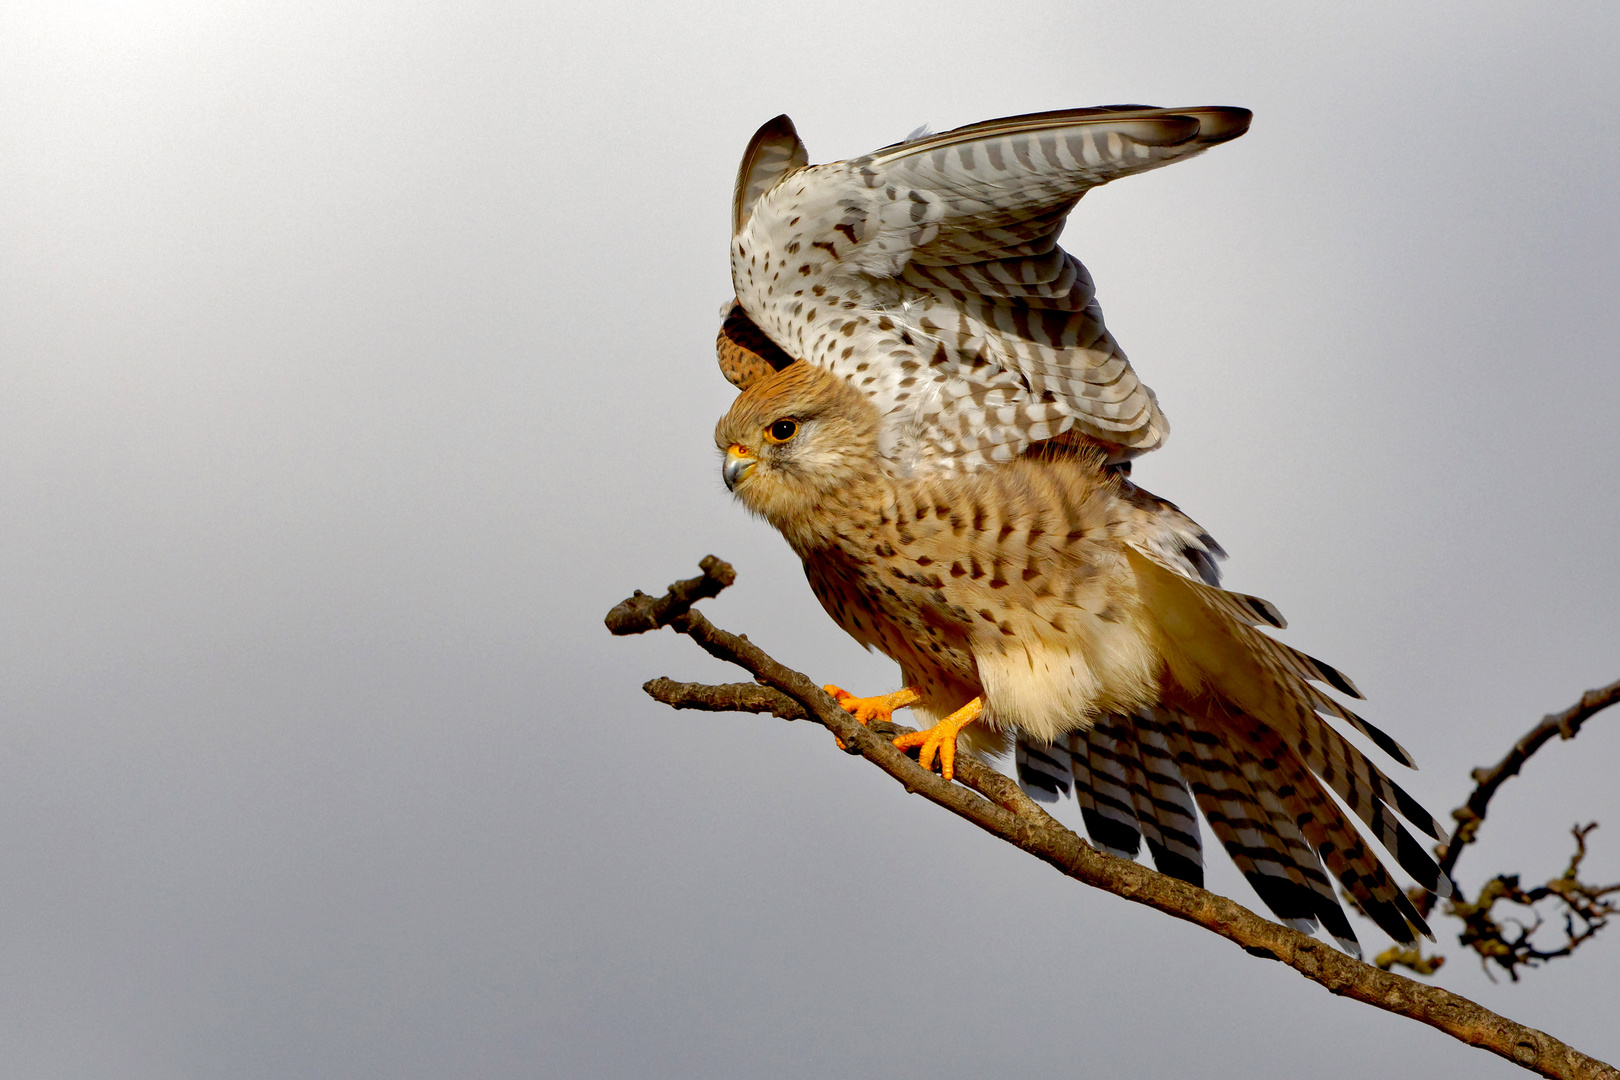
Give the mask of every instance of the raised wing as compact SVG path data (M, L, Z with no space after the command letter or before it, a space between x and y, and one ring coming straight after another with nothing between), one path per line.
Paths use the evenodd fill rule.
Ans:
M1084 192L1109 180L1169 164L1241 135L1250 121L1247 110L1222 108L1166 109L1126 106L1033 114L989 121L885 148L864 157L824 166L799 167L801 145L783 117L760 129L739 173L732 258L737 298L752 319L787 353L843 374L870 394L891 423L883 451L900 469L969 468L1014 457L1029 445L1075 428L1118 460L1154 448L1168 434L1168 423L1105 327L1090 276L1078 260L1055 245L1067 215Z
M1245 133L1251 114L1243 109L1207 108L1168 110L1133 105L1030 114L983 122L891 147L850 163L866 185L894 189L899 211L880 214L889 253L923 265L959 265L1014 259L1038 258L1050 252L1067 214L1086 190L1114 179L1166 165ZM1051 297L1051 289L1033 288L1027 295ZM1024 275L999 273L997 280L1022 279ZM1005 282L1015 296L1020 292L1017 282Z

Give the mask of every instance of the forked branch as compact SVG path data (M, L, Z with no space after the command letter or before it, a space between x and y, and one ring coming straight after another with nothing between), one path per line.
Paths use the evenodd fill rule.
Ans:
M1476 787L1463 807L1452 812L1459 825L1451 841L1441 854L1441 868L1449 877L1464 848L1475 840L1479 829L1485 819L1491 799L1506 780L1517 774L1528 759L1555 735L1565 740L1573 738L1587 720L1600 711L1620 701L1620 680L1605 687L1587 691L1575 705L1559 713L1550 714L1518 741L1503 759L1490 768L1476 768L1472 774Z
M1446 905L1445 912L1464 921L1459 943L1477 952L1488 976L1493 967L1505 970L1517 982L1520 968L1532 968L1551 960L1572 955L1576 948L1592 940L1618 910L1613 895L1620 892L1620 885L1600 886L1581 881L1577 873L1586 854L1586 838L1597 823L1573 828L1576 849L1564 874L1534 888L1522 888L1518 874L1499 874L1487 881L1477 898L1470 902L1458 886ZM1492 799L1506 780L1518 774L1528 759L1557 735L1562 740L1573 739L1588 719L1620 701L1619 681L1587 692L1570 708L1547 716L1515 743L1505 757L1493 766L1473 770L1475 786L1466 803L1451 814L1459 824L1449 844L1435 848L1442 871L1451 876L1462 851L1476 840ZM1381 954L1375 961L1380 967L1404 966L1422 975L1430 975L1446 961L1444 955L1424 955L1421 949L1395 946ZM1532 905L1551 898L1559 907L1564 943L1551 949L1535 945L1533 937L1546 921ZM1527 908L1529 921L1494 914L1498 902ZM1413 898L1422 914L1429 915L1436 898L1425 891Z
M1579 867L1586 854L1586 836L1598 826L1593 823L1571 829L1577 848L1562 876L1534 888L1522 888L1518 875L1499 875L1488 881L1473 903L1453 899L1448 910L1465 922L1459 941L1477 952L1485 964L1504 968L1515 982L1519 980L1518 968L1532 968L1551 960L1571 955L1575 949L1593 938L1620 908L1612 897L1620 892L1620 883L1604 886L1590 885L1579 880ZM1537 947L1533 939L1545 920L1534 908L1537 903L1555 896L1562 909L1563 944L1554 948ZM1527 909L1531 922L1497 916L1493 910L1500 901Z
M756 683L711 686L655 679L644 686L651 696L675 707L768 713L789 718L806 717L826 727L850 752L866 758L904 786L1082 882L1208 929L1258 957L1280 961L1332 992L1429 1025L1544 1076L1580 1080L1620 1080L1620 1070L1581 1053L1545 1033L1514 1022L1461 996L1358 961L1311 937L1265 919L1230 900L1135 863L1098 852L1030 800L1011 779L966 754L956 759L956 784L923 769L891 744L892 736L911 729L891 724L861 725L806 676L779 663L743 637L717 628L691 606L695 599L716 595L736 577L729 565L711 555L701 563L702 576L674 584L662 599L639 593L612 609L605 622L612 633L630 635L665 625L688 636L714 657L737 664L752 675Z

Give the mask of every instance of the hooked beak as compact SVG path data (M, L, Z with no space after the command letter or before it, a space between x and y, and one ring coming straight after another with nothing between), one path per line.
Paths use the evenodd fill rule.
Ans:
M729 491L734 491L737 485L757 463L755 458L751 456L738 444L732 444L727 447L725 461L722 472L724 482Z

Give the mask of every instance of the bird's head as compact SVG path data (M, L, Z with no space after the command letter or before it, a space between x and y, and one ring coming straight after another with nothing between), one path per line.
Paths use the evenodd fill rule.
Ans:
M716 427L716 444L725 455L722 470L727 487L750 509L784 531L813 517L816 509L872 479L882 470L877 461L876 439L879 418L875 407L843 378L800 360L753 383L738 398Z

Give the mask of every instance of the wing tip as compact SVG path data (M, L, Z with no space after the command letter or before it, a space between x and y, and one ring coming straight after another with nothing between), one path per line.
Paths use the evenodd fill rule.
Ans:
M1399 742L1380 728L1354 712L1334 703L1331 712L1347 721L1357 731L1363 734L1376 746L1403 766L1414 769L1418 767L1414 756ZM1427 811L1423 811L1421 816L1428 817Z
M1449 899L1455 894L1455 886L1449 875L1442 871L1438 876L1435 888L1431 891L1440 899Z
M753 140L763 140L769 138L797 138L796 128L787 113L781 113L763 123L756 131Z
M1276 629L1285 630L1288 626L1287 620L1276 606L1269 601L1262 598L1246 594L1234 594L1240 598L1262 622Z
M1236 139L1248 131L1254 117L1251 109L1233 106L1213 106L1190 111L1199 119L1199 142L1209 145L1216 145Z
M1365 697L1350 678L1331 665L1313 656L1302 654L1314 666L1324 683L1356 700L1365 700Z
M788 114L782 113L768 120L758 128L750 140L740 162L734 191L733 210L733 235L741 231L750 216L754 201L786 173L809 163L807 152ZM768 148L775 146L782 158L767 164L762 161Z

